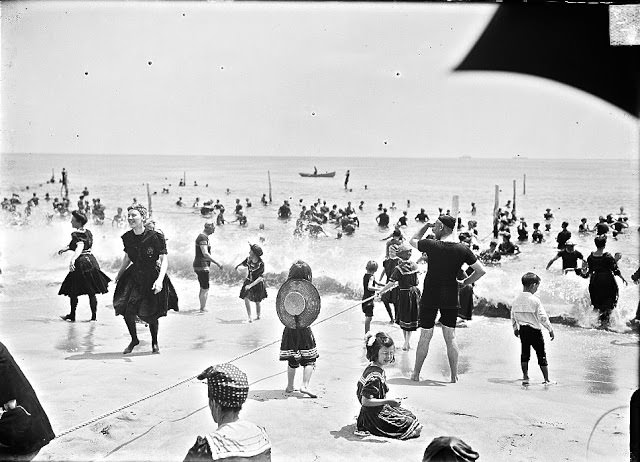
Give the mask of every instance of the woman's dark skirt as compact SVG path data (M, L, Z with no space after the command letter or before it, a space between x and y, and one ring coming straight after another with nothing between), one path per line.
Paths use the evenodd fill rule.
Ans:
M102 294L108 292L108 284L111 280L108 276L101 271L98 262L92 254L82 254L75 260L75 270L68 273L61 286L58 295L72 296Z
M124 273L118 282L114 294L113 305L116 315L131 316L137 316L147 323L156 320L160 317L166 316L168 309L178 311L178 296L168 276L164 277L162 290L157 294L153 293L152 286L159 273L158 269L153 270L155 274L143 275L135 272L135 268L132 264Z

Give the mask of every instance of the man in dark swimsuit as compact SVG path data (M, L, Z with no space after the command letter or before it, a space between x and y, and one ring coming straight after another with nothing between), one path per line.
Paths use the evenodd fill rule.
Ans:
M580 269L577 264L578 260L585 260L581 252L575 250L575 244L570 240L565 243L565 248L559 251L555 257L548 262L546 269L548 270L555 261L560 258L562 259L562 264L563 272L566 273L571 271L575 271L576 273L580 273Z
M222 265L215 261L211 255L211 246L209 240L209 236L215 232L215 224L209 221L204 224L203 232L198 235L195 242L195 257L193 263L193 268L198 278L200 289L199 293L200 309L201 312L206 311L206 305L210 286L209 282L210 264L214 263L219 269L223 269Z
M425 223L427 222L429 218L427 214L426 215L425 210L426 209L422 208L420 209L420 213L416 215L415 220L421 223Z
M387 210L385 207L382 212L376 218L376 219L378 226L383 227L388 227L389 223L389 215L387 214Z
M278 213L278 218L284 219L286 218L290 218L291 214L291 210L288 204L288 201L285 200L282 206L279 208Z
M459 349L455 337L455 329L459 303L458 291L460 287L472 284L482 277L485 273L484 267L469 248L457 240L453 230L456 225L456 220L448 215L441 215L432 227L436 239L421 239L431 224L424 225L410 240L410 244L421 252L428 262L428 269L420 302L419 325L421 329L421 336L417 347L415 365L411 379L419 382L419 375L424 361L428 353L438 311L441 315L440 319L447 348L447 353L451 370L451 383L458 382L457 370ZM464 263L474 270L471 274L461 281L457 279L457 275Z
M569 224L569 223L565 221L565 222L562 223L562 229L558 234L556 240L558 243L558 249L564 249L565 245L565 244L571 237L571 233L567 228Z

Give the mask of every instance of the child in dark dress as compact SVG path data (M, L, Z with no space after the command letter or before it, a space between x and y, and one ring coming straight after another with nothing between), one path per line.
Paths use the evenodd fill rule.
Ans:
M385 374L383 367L394 361L394 344L392 339L383 332L373 334L369 333L366 337L367 358L371 361L364 371L357 385L357 397L362 406L357 421L357 431L363 433L379 436L404 440L419 436L422 428L415 415L400 406L400 401L386 398L388 391Z
M377 286L383 287L385 285L375 280L375 273L378 268L378 264L374 261L369 261L366 266L366 272L363 278L363 283L362 310L365 316L365 334L369 332L373 314L374 304L374 300L372 297L376 294L378 290ZM394 322L392 317L390 323Z
M256 320L260 320L261 308L260 302L267 297L263 274L264 274L264 264L261 258L263 252L260 246L256 244L251 244L248 258L235 267L236 271L241 266L246 266L248 270L247 278L245 280L241 289L240 298L244 300L247 312L248 322L252 323L250 302L256 303Z

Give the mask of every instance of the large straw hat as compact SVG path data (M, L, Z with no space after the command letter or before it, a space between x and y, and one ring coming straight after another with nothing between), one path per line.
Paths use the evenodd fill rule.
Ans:
M289 279L279 289L276 300L276 310L279 318L283 324L287 327L295 329L310 326L318 317L320 310L320 296L314 285L310 281L299 279Z

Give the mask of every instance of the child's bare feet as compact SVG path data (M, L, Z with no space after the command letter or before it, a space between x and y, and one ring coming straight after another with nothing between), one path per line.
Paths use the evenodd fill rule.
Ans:
M420 381L419 374L414 371L411 375L411 380L414 381L418 382Z
M285 393L293 393L294 391L295 390L291 387L292 388L288 387L285 389Z

